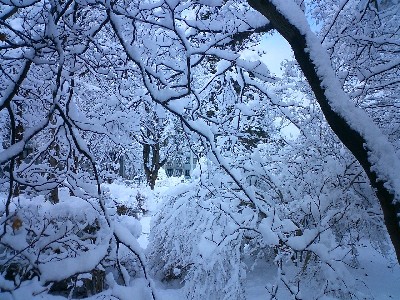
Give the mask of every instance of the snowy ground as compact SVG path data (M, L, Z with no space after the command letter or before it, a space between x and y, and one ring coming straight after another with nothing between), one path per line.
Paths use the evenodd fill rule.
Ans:
M390 263L386 259L369 244L360 249L359 261L362 266L359 270L354 271L355 278L361 278L363 282L361 285L365 287L361 290L370 295L377 300L389 300L400 299L400 267L394 259ZM266 282L275 279L275 270L263 264L258 264L254 269L248 272L246 286L246 298L249 300L262 300L269 299L269 294L266 289ZM156 212L159 205L156 201L155 197L151 198L154 202L148 203L149 213L142 217L140 221L142 225L142 234L139 239L139 243L143 248L147 247L148 242L147 238L150 231L150 226L151 216ZM158 295L161 300L184 299L182 294L179 290L173 289L165 289L166 286L158 283L159 291ZM119 195L128 194L129 190L119 185L110 186L113 195ZM168 185L163 187L157 187L155 193L161 193L168 189ZM288 299L288 295L284 295L282 299ZM333 300L333 298L326 298L322 300ZM179 181L172 183L176 185Z
M362 268L354 271L355 278L359 278L364 282L360 284L360 291L371 295L373 299L382 300L387 300L400 299L400 268L396 261L389 262L384 258L370 245L366 245L365 247L360 249L360 253L359 260ZM247 273L246 292L247 299L254 300L260 300L269 299L266 287L266 282L273 282L275 275L274 269L260 263ZM178 181L167 184L163 183L154 192L144 188L139 191L148 198L146 205L147 212L140 217L140 223L142 227L142 232L138 240L141 247L144 249L148 246L148 237L150 230L151 218L157 210L160 205L158 195L168 190L168 185L173 185L179 183ZM65 298L56 296L52 296L39 292L43 289L37 281L33 280L23 285L16 291L12 295L8 293L0 293L0 300L18 300L41 299L60 300ZM144 300L144 290L145 283L139 279L135 281L136 284L131 287L125 287L117 286L102 293L86 299L116 299L111 295L118 296L122 300L131 300L133 299ZM109 189L111 197L121 203L127 203L137 196L138 190L122 183L109 184L104 187ZM184 299L184 294L180 289L172 288L160 282L153 282L157 289L156 294L158 300L175 300ZM282 295L281 299L289 299L286 295ZM331 300L334 298L325 298L322 300Z

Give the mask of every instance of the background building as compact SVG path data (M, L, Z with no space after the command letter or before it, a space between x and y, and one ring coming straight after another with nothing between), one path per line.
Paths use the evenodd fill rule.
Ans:
M190 178L193 170L196 166L198 159L192 152L190 152L185 155L183 153L179 153L174 157L171 158L171 160L168 160L164 167L167 176L169 177L173 176L175 177L179 177L183 175L186 178Z

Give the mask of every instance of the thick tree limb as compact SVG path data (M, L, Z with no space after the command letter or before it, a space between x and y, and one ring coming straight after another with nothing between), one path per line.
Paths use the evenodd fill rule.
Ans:
M10 82L9 86L5 91L3 97L0 97L0 111L7 107L12 100L15 95L17 94L22 83L26 78L32 64L32 60L26 60L21 70L20 74L18 74L18 78L14 82Z
M277 0L248 0L248 3L255 9L268 18L271 23L276 29L289 43L294 53L295 57L303 72L314 94L329 125L340 140L351 152L359 162L365 171L380 203L383 212L385 224L397 255L398 262L400 263L400 204L396 196L397 191L394 186L391 186L390 178L384 179L378 176L381 172L372 160L371 155L375 150L368 139L367 133L363 131L360 127L350 123L348 119L341 113L339 107L332 104L336 101L328 89L326 80L323 76L324 73L321 68L313 59L313 46L315 49L315 44L311 44L308 34L311 32L308 27L308 31L290 21L290 18L277 8ZM321 45L319 51L323 50ZM365 124L366 127L372 124ZM328 67L324 64L324 68ZM339 97L342 93L338 93Z

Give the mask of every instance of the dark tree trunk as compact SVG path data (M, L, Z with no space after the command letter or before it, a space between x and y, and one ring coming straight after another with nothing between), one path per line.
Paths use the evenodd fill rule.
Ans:
M55 175L60 168L59 159L60 151L60 147L57 143L57 139L55 135L53 143L49 146L48 152L49 162L51 168L54 173L51 172L47 175L49 180L56 182L57 182L56 175ZM53 188L51 189L49 194L48 197L49 201L54 204L59 203L58 184ZM50 122L55 125L56 120L54 115L53 114L50 118ZM57 134L55 130L53 128L51 131L53 135Z
M59 203L59 197L58 190L58 186L57 186L53 188L52 188L49 194L49 201L54 204ZM58 167L58 163L57 159L50 154L49 155L49 161L50 165L54 170ZM56 149L56 153L58 154L58 148L57 144L54 148ZM48 179L53 179L54 177L54 175L50 175L50 178Z
M23 116L23 112L22 103L17 102L13 102L15 103L17 120L16 119L15 136L15 142L19 142L23 139L24 127L22 121ZM15 182L13 193L13 197L18 197L21 193L23 191L23 187L17 182ZM23 153L21 153L16 157L15 162L15 169L17 169L19 165L20 166L23 161L24 157L23 158ZM13 170L10 171L13 172Z
M148 185L149 185L152 190L154 190L155 185L158 175L160 168L164 165L165 161L166 160L160 161L160 145L158 144L143 144L143 155L144 169ZM151 156L151 164L150 161L150 154Z
M331 106L326 95L326 89L322 83L322 78L317 74L317 69L310 56L309 47L305 36L301 34L298 28L289 22L283 14L277 10L276 6L268 0L248 0L248 3L267 18L275 28L289 43L294 53L295 57L303 72L314 94L329 125L340 140L351 152L360 163L367 175L379 201L383 212L385 224L397 255L398 262L400 263L400 204L394 201L394 195L389 189L385 187L385 182L378 181L378 177L375 171L371 170L372 165L368 158L368 153L369 149L365 147L366 141L361 133L353 128Z

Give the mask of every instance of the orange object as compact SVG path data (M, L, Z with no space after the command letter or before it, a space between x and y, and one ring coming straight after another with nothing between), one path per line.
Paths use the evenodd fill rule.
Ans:
M12 225L13 231L15 231L19 229L19 227L20 229L22 225L22 221L19 217L15 217L13 220Z

